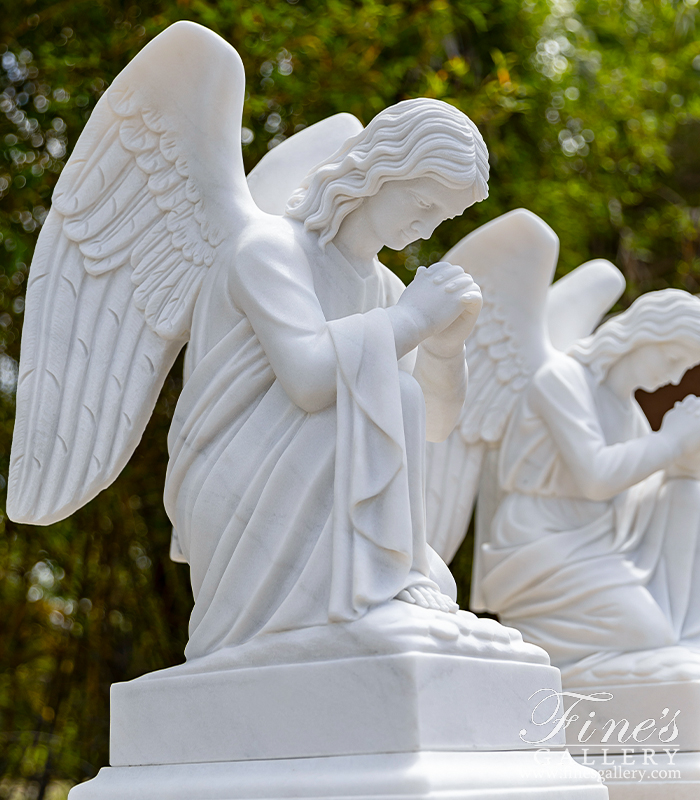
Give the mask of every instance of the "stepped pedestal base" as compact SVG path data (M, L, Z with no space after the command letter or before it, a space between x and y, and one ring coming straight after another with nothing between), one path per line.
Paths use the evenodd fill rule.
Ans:
M291 798L305 798L316 800L464 800L607 800L607 792L596 773L570 759L565 763L542 765L532 751L460 753L431 752L217 763L105 768L93 780L75 787L70 794L70 800L279 800Z
M238 648L112 687L111 718L111 765L94 779L71 790L70 800L390 800L607 800L607 791L595 771L577 764L564 750L564 731L554 731L557 698L541 703L543 694L555 696L561 691L559 671L545 663L545 653L511 640L512 634L494 623L427 614L423 610L400 615L399 623L422 621L428 631L403 642L376 635L378 647L394 646L397 651L382 653L340 656L334 640L327 659L319 657L302 662L270 663L270 656L279 658L283 648L256 642L271 652L250 653ZM559 753L556 763L544 763L531 742L543 739ZM458 628L463 621L483 633L483 643ZM416 642L433 649L427 652L409 649ZM307 632L290 637L297 643L313 635Z
M678 752L673 755L673 748L670 757L664 750L644 753L622 755L618 754L576 756L575 761L598 771L608 789L610 800L698 800L700 796L700 752Z
M527 741L537 741L554 729L555 721L545 725L533 724L532 717L541 689L559 691L559 671L547 665L426 653L408 653L301 664L288 664L188 674L176 667L111 687L110 765L132 766L412 752L534 749ZM556 707L556 699L538 709L535 721L544 722ZM563 730L547 744L563 746Z

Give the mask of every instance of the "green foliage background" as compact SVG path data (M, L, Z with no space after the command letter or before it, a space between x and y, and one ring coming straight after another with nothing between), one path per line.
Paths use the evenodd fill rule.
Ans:
M561 236L561 274L593 256L616 261L629 281L625 304L644 291L669 285L699 291L700 155L700 47L697 0L314 0L122 0L0 0L0 489L5 487L14 414L14 395L26 275L36 237L47 212L56 178L99 96L133 55L168 24L185 17L207 25L236 46L245 63L248 82L245 157L248 168L285 136L332 113L349 110L366 123L379 110L400 99L423 95L441 98L462 108L480 126L492 154L491 197L459 219L443 224L431 241L386 255L386 261L407 282L418 264L433 262L472 228L510 209L524 205L543 217ZM67 521L43 529L0 522L0 798L62 796L67 786L91 776L108 761L108 685L181 661L191 601L186 567L168 561L169 525L160 502L166 462L165 434L181 383L178 365L168 380L142 444L116 484ZM471 557L468 543L453 564L466 599Z

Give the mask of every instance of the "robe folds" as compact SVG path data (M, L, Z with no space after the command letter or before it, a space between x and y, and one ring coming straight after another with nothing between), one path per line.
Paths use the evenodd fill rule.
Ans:
M624 483L637 465L621 443L650 433L650 427L636 403L628 407L623 425L604 430L605 403L614 402L610 393L594 381L587 367L567 356L559 356L543 367L534 377L509 424L499 455L498 474L501 496L490 527L489 541L481 549L482 573L479 589L487 607L498 614L503 623L517 627L525 639L547 649L554 665L563 668L587 658L598 659L625 651L652 649L679 644L695 646L700 642L700 594L697 577L700 560L700 482L690 479L668 479L661 470L604 501L588 499L584 486ZM594 462L601 474L590 474ZM593 458L604 450L604 458Z
M397 362L393 331L384 308L395 303L403 288L403 283L376 260L373 270L361 276L331 243L321 251L316 236L291 221L299 244L294 261L266 257L244 269L233 266L208 278L197 304L185 365L186 379L169 435L170 458L165 491L165 506L174 525L180 549L189 562L195 599L186 656L193 659L223 647L245 643L257 634L358 619L373 605L387 601L410 583L429 579L422 501L425 410L422 392L414 378ZM309 413L293 402L271 366L293 348L312 350L319 335L330 336L336 360L336 402Z

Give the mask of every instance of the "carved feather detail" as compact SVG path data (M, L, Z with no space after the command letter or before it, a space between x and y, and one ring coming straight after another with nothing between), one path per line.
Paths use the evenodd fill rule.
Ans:
M244 92L244 71L237 53L214 33L191 23L176 23L151 42L116 79L96 107L58 181L51 210L41 233L30 272L17 394L17 414L8 486L8 516L17 521L46 525L70 514L115 480L140 439L168 371L188 336L194 307L204 276L217 259L217 248L225 240L221 220L234 224L255 207L246 187L240 151L240 117ZM218 144L210 149L209 136Z
M475 328L466 343L466 356L469 372L467 396L459 425L445 443L428 445L427 508L429 543L446 559L451 559L466 533L477 493L482 465L489 452L503 437L509 420L522 393L536 370L547 358L549 344L544 328L545 303L558 256L558 238L538 217L523 209L518 209L494 220L466 237L445 256L446 261L458 264L471 273L482 289L483 307Z
M465 349L469 368L469 387L460 425L444 444L428 444L427 511L429 541L449 562L465 535L477 493L484 500L476 530L473 608L484 607L479 587L480 546L490 526L489 515L495 513L499 488L496 475L499 446L515 408L536 371L552 354L552 321L567 320L564 329L555 330L554 345L563 350L579 337L588 336L597 322L616 301L624 289L624 277L611 263L597 260L582 265L551 287L558 251L558 239L543 221L521 208L495 220L464 239L444 258L467 268L482 287L484 307Z

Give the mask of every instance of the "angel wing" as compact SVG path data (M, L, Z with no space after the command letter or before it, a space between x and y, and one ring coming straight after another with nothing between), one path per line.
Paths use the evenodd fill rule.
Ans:
M529 377L546 359L549 346L544 321L547 293L557 263L558 239L550 227L526 209L517 209L495 219L468 235L445 255L444 260L461 266L472 275L482 289L483 307L475 329L467 342L467 360L469 367L469 385L464 411L457 430L443 443L428 445L426 504L428 542L449 564L465 535L473 507L484 457L488 446L500 440L519 393L527 385Z
M263 157L247 176L248 186L257 205L265 212L275 215L282 215L289 199L309 172L336 152L348 138L360 132L363 127L361 122L354 116L348 113L339 113L306 128L280 143Z
M625 288L625 280L621 272L607 260L595 259L581 265L563 277L551 286L548 293L546 310L547 328L551 343L558 350L566 352L580 339L591 334L605 313L617 302Z
M588 334L624 290L624 278L614 265L602 260L587 262L550 287L558 256L558 237L540 218L522 208L501 216L466 237L444 257L446 261L459 264L472 274L483 290L484 306L475 329L467 343L467 359L469 366L469 387L460 424L446 442L428 445L427 498L428 541L449 564L465 535L478 492L477 542L484 540L499 501L495 470L498 447L518 399L540 365L548 358L553 346L566 351L576 340ZM475 552L472 608L480 609L479 586L479 546Z
M46 525L69 515L113 481L127 462L142 435L166 375L189 334L193 308L207 269L224 257L233 234L251 214L260 214L246 186L240 143L240 125L245 86L243 64L234 49L211 31L189 22L179 22L157 37L124 69L98 103L55 189L52 208L39 238L29 278L17 395L17 413L11 458L7 512L14 521Z

